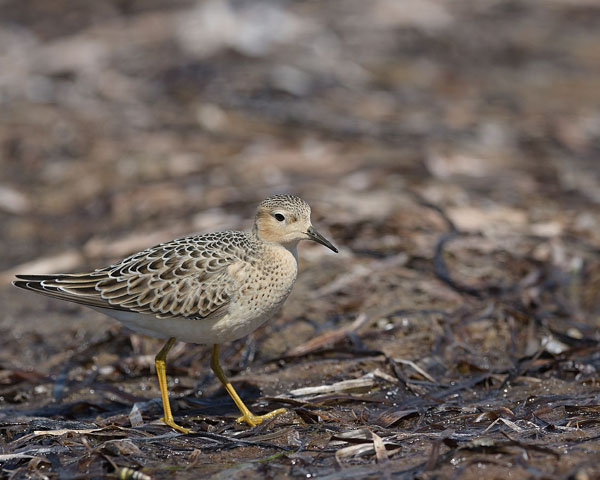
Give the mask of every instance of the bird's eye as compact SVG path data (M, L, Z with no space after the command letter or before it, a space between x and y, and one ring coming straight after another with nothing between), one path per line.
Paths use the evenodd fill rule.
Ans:
M279 213L275 213L274 216L277 221L282 222L286 219L285 218L283 214Z

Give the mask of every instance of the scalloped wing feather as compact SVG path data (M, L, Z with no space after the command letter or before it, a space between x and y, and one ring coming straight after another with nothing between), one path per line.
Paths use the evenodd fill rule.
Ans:
M188 237L159 245L133 255L112 266L88 273L53 275L21 275L15 285L54 297L88 306L150 314L160 318L181 317L196 319L225 315L229 303L243 279L246 262L239 255L240 244L249 241L243 232L221 232L197 237Z

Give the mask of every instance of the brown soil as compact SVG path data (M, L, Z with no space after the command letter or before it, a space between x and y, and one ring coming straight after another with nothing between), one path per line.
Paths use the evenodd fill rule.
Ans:
M600 55L600 6L593 0L438 1L167 1L59 2L13 0L0 3L0 302L0 469L6 478L106 478L127 467L153 478L432 478L507 478L600 479ZM210 347L179 343L168 357L169 383L176 420L198 432L183 436L160 424L161 408L153 361L161 342L136 335L91 310L19 291L9 285L15 273L48 273L101 267L139 249L188 233L248 227L258 200L280 191L299 194L312 204L314 225L340 248L338 256L317 245L301 245L300 279L279 317L247 338L222 348L222 361L241 395L257 413L284 406L288 412L254 429L236 424L237 410L209 369ZM145 423L132 428L130 414L135 404Z

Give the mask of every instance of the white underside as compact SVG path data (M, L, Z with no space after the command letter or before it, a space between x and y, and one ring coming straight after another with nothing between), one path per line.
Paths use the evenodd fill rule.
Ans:
M102 308L92 307L96 310L118 320L133 331L157 338L169 338L174 337L181 341L199 344L219 344L236 340L249 334L269 319L272 315L266 315L256 318L239 321L227 314L217 320L204 319L193 320L181 317L177 318L157 318L151 315Z

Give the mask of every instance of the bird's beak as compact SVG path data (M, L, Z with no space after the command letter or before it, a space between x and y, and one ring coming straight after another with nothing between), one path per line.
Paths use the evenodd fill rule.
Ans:
M311 225L306 232L310 239L325 246L330 249L336 253L338 253L338 249L324 237L313 227Z

